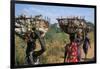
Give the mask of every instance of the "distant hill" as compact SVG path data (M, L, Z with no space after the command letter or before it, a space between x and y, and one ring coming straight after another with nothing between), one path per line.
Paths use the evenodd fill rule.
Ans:
M61 30L58 23L53 23L55 24L51 24L50 28L54 29L56 33L59 33L63 31Z

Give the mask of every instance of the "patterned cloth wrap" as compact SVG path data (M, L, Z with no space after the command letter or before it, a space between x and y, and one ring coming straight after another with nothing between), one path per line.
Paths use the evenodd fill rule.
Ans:
M78 62L78 50L77 43L76 42L72 42L69 46L66 47L67 53L67 59L64 61L68 63L71 62Z

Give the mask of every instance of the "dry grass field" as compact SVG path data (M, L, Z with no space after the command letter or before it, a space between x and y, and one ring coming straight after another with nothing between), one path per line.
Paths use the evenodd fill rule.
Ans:
M40 56L40 60L41 64L45 64L58 63L63 63L64 59L64 48L67 43L69 43L69 36L66 34L62 32L63 33L57 33L52 36L54 37L50 37L45 39L46 45L46 50L43 54L43 55ZM15 57L16 65L21 65L25 64L25 56L26 56L25 52L27 45L26 47L26 42L19 37L20 36L15 35L15 53L16 57L15 55L16 59ZM89 48L87 59L88 58L90 59L94 57L94 36L93 32L91 32L89 33L91 44L91 45L93 47ZM39 50L40 49L40 45L38 40L37 39L36 46L37 44L37 49L35 50ZM81 49L81 53L82 51L81 57L84 58L84 55L82 47ZM81 60L84 61L88 61L86 60Z

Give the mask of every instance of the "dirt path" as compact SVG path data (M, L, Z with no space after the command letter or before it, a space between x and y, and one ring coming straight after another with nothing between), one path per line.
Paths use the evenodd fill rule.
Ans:
M91 45L91 49L89 46L87 57L87 59L84 59L85 55L82 48L81 49L81 55L82 61L88 61L93 59L94 55L94 43L92 43Z

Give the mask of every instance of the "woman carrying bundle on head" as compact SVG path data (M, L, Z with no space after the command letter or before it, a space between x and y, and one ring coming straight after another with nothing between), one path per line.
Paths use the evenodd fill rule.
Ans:
M30 32L26 34L27 43L26 56L26 60L27 64L39 64L39 56L43 54L45 51L45 46L44 37L42 37L40 31L36 30L34 32ZM41 49L37 51L35 51L36 47L36 42L37 38L39 40L41 47Z
M87 34L86 32L84 41L83 46L83 50L85 54L85 60L87 58L88 48L89 46L91 48L90 40L88 36L88 32Z
M75 40L75 33L71 33L70 36L70 43L66 45L65 49L65 53L64 62L67 63L74 62L78 62L79 61L78 58L78 45L76 41Z
M36 23L36 25L34 25L31 27L29 27L29 29L25 36L27 38L25 38L27 43L26 54L26 60L27 64L33 64L31 65L35 64L39 64L39 58L45 51L46 50L45 45L44 37L46 33L48 30L49 24L47 23L50 23L44 20L43 22L43 20L39 20L40 22L41 23ZM36 41L38 38L41 48L41 49L36 51Z

